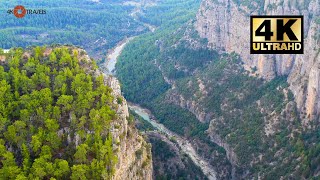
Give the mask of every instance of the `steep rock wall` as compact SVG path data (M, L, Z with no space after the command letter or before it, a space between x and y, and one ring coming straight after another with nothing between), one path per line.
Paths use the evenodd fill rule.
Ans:
M113 179L115 180L132 179L132 180L139 179L151 180L153 175L152 159L151 150L151 145L147 143L134 126L129 124L127 118L129 117L129 113L127 103L123 96L121 94L121 90L119 82L116 78L108 75L105 79L108 86L112 88L112 96L122 98L122 102L119 104L116 98L114 99L114 103L118 105L117 116L118 114L118 120L112 123L112 132L114 144L115 144L114 149L117 152L118 162L115 169L116 169Z
M277 76L287 75L291 90L294 94L298 109L305 122L320 116L320 81L319 77L320 71L319 67L320 63L319 49L320 43L319 36L320 24L319 26L320 4L320 0L314 0L308 1L296 0L292 1L286 0L265 0L264 3L251 2L251 7L246 6L235 0L204 0L197 15L197 19L195 27L201 37L208 39L208 46L221 52L236 52L240 55L244 64L252 69L256 68L259 75L265 79L270 80ZM250 15L258 15L256 14L273 15L304 15L305 50L303 55L250 55Z

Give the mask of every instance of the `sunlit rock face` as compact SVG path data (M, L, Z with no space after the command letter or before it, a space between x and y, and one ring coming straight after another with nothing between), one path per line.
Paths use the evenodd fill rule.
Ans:
M305 1L301 0L294 1L286 0L266 0L262 3L251 2L250 6L239 3L234 0L204 0L197 15L197 19L195 27L201 37L208 39L208 46L221 52L235 52L240 55L245 66L257 69L257 73L266 80L270 80L278 76L287 75L290 88L294 95L300 115L305 123L318 118L320 114L320 92L319 87L320 81L319 77L320 69L320 58L319 54L320 48L320 40L319 36L320 32L320 0ZM304 15L304 54L298 55L278 54L280 55L256 55L250 54L250 15L259 15L257 14L268 15Z

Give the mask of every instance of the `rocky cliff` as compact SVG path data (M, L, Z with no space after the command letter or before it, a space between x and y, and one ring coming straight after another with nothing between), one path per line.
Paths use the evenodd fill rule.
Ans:
M237 52L241 57L245 68L250 71L256 69L259 76L267 80L271 80L277 76L287 75L290 88L294 95L300 115L305 124L310 120L318 118L320 114L320 71L319 67L320 63L319 49L320 41L319 35L320 29L319 21L320 9L320 0L312 0L308 1L298 0L291 1L287 0L270 0L247 2L248 1L226 0L204 0L198 13L195 27L201 37L208 39L208 46L213 49L223 52ZM250 55L250 49L249 39L250 33L250 15L258 15L256 14L271 15L304 15L305 50L303 55Z
M117 162L112 180L132 179L142 179L151 180L153 175L152 158L151 149L151 145L145 141L145 140L138 132L133 123L129 124L129 112L127 102L125 98L122 95L119 81L114 77L110 75L103 74L104 76L104 83L113 90L111 94L114 97L113 102L114 107L112 107L116 109L117 118L111 122L111 128L113 144L113 150L116 152ZM92 61L85 51L79 49L80 52L83 51L84 55L81 57L90 63ZM98 76L102 74L102 71L96 69L95 76ZM77 143L77 135L75 138L70 140Z
M151 149L151 145L145 141L145 140L138 132L133 123L129 124L129 112L127 102L125 98L122 95L119 81L114 77L110 75L103 74L104 76L104 83L112 89L113 103L113 107L116 111L117 117L111 123L111 129L113 144L113 150L117 158L117 163L115 167L115 171L112 180L135 179L142 179L151 180L153 175L152 158ZM88 62L92 61L85 51L80 49L79 52L84 52L80 59ZM74 139L70 138L70 142L74 141L77 146L80 143L78 134L73 138ZM102 74L102 71L96 69L95 76L98 76ZM82 68L88 68L87 66Z
M151 149L151 145L144 140L144 139L138 132L134 125L128 123L129 113L127 103L123 96L121 94L121 90L119 82L115 77L110 76L106 76L105 78L107 85L113 89L112 95L117 98L114 99L114 103L118 105L117 113L118 115L118 120L112 123L112 128L113 140L115 145L114 149L117 153L118 162L116 166L116 170L113 178L114 180L131 179L142 179L151 180L153 175L152 160Z

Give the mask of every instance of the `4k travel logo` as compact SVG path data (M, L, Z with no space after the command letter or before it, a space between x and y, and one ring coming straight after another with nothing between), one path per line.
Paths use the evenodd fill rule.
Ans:
M27 9L23 6L22 5L18 5L16 6L15 6L13 10L11 9L10 9L6 12L9 14L14 14L14 16L18 17L16 18L21 18L25 17L26 14L46 14L46 10L44 9Z
M250 45L251 51L250 49L251 54L303 54L303 50L304 46L303 41L303 16L251 16L250 25L250 30L251 38Z

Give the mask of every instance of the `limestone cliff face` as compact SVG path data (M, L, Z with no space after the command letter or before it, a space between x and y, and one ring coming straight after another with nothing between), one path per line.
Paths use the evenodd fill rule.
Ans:
M118 162L115 168L115 173L113 179L116 180L131 179L133 180L138 179L151 180L153 175L151 147L138 132L136 128L132 125L128 124L128 120L129 114L127 103L123 96L121 95L121 91L119 83L117 79L113 77L109 76L105 78L108 86L112 88L112 94L115 98L113 103L118 105L117 113L118 117L118 120L112 123L112 132L114 144L114 150L117 152ZM120 104L116 98L121 98L122 102Z
M208 47L224 52L233 52L239 53L246 67L257 68L258 75L268 80L272 79L277 76L288 75L288 82L293 93L302 118L306 121L317 118L320 114L320 55L319 57L320 43L319 37L320 31L319 19L320 13L320 0L305 1L301 0L265 0L264 3L259 4L255 2L250 2L251 7L238 3L234 0L203 0L201 7L197 15L197 19L195 27L201 37L208 39ZM304 15L305 50L303 55L250 55L250 37L250 15L258 15L256 14L273 15Z

